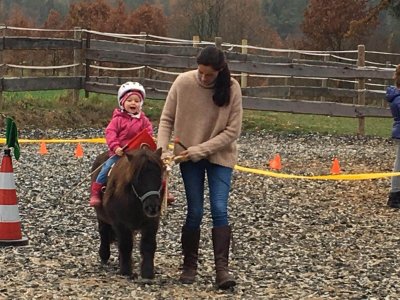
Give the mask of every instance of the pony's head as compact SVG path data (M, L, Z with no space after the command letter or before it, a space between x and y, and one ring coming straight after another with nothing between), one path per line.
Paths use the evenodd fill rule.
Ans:
M154 152L146 148L127 151L125 160L118 164L118 170L114 170L122 175L117 182L116 190L125 191L135 196L142 204L143 213L148 217L154 218L160 216L161 204L162 183L163 171L163 163L161 159L161 148Z

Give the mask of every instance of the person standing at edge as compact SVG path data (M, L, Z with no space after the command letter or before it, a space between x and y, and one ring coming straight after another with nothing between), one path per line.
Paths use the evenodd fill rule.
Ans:
M180 276L180 281L185 284L190 284L194 282L197 272L197 268L200 233L200 226L203 219L205 174L207 174L212 220L213 224L212 233L217 287L221 289L227 289L236 285L236 281L229 272L228 266L231 235L231 228L228 221L228 200L231 183L233 168L237 161L237 148L236 141L240 136L243 112L241 88L237 81L230 76L230 72L223 51L213 46L208 46L201 50L197 58L198 69L180 74L175 80L168 94L160 119L158 134L158 147L162 147L163 151L167 152L167 147L173 131L176 137L181 141L182 145L176 144L174 148L174 154L183 156L185 161L180 163L180 169L184 184L187 203L187 213L185 222L182 228L181 240L183 253L183 270Z
M400 65L397 65L395 73L393 77L394 81L394 85L387 87L386 94L386 99L389 103L391 112L394 120L392 130L392 137L396 146L396 156L394 164L393 172L400 172ZM387 204L389 207L396 208L400 208L400 176L393 176L391 180L391 188Z

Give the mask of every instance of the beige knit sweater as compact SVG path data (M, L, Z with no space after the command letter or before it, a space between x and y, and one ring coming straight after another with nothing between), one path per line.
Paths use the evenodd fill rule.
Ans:
M166 152L172 133L189 149L189 158L195 162L205 158L211 162L220 165L233 168L237 161L237 150L236 141L240 135L243 114L241 89L238 83L235 79L231 78L231 91L230 102L228 106L219 107L215 105L212 99L214 91L211 86L203 86L197 75L198 71L194 70L180 74L174 82L169 92L161 115L158 133L157 144ZM174 154L177 155L185 149L176 144L174 147Z

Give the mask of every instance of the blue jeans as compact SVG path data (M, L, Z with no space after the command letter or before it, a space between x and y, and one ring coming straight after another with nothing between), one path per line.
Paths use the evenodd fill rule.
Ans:
M105 162L100 171L96 179L96 182L104 185L105 184L107 179L108 173L112 166L120 157L121 156L115 155L113 156L112 156Z
M232 172L232 168L230 168L211 163L207 160L203 159L195 163L190 161L179 164L184 184L187 201L187 213L185 225L188 228L195 230L199 229L201 224L204 211L204 191L205 175L207 172L210 199L210 203L213 227L218 227L228 225L228 214L227 210L229 193L231 185Z

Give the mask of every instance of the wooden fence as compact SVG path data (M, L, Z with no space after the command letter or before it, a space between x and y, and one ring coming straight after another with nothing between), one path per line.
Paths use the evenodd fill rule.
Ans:
M197 67L196 56L205 43L201 43L196 36L191 43L169 45L167 37L162 42L144 33L134 36L113 35L75 28L72 38L60 38L41 36L13 36L6 34L10 27L0 27L3 36L0 40L0 106L3 91L26 91L60 89L70 89L75 92L71 103L76 102L80 90L98 93L115 94L120 84L128 80L139 81L145 86L149 98L164 100L172 83L178 73ZM393 65L383 54L371 53L380 60L373 66L367 66L370 62L365 59L367 52L362 44L356 50L343 53L354 57L343 60L337 59L337 53L317 52L296 50L268 49L271 55L257 53L257 47L248 46L245 39L241 45L225 44L218 37L214 43L225 51L231 72L241 83L243 95L243 105L245 109L359 118L358 133L364 134L365 117L392 117L384 100L384 87L391 82L394 70ZM23 61L12 61L15 53L26 53L25 58L35 51L44 52ZM67 63L60 66L54 65L55 60ZM398 58L389 53L393 61ZM45 71L49 69L53 71L50 75ZM56 56L57 51L65 54ZM69 64L65 60L69 58Z

